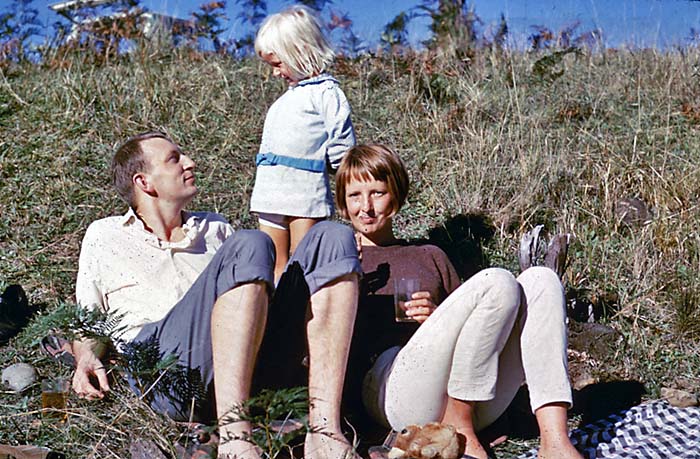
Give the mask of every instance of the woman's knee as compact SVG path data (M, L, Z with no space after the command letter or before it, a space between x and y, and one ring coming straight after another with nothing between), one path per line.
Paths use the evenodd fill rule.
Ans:
M524 271L517 279L528 296L533 294L539 295L544 294L550 296L561 296L563 300L564 293L563 286L558 276L554 271L547 267L539 266L535 266Z
M550 268L542 266L534 266L527 269L520 274L517 279L520 284L525 285L544 285L550 287L550 288L561 289L561 282L557 274Z
M469 311L476 307L480 309L487 308L506 317L516 315L521 303L521 289L514 277L509 271L499 268L489 268L481 271L472 276L448 297L443 304L455 303L464 305Z
M486 291L493 292L506 298L511 298L517 303L520 297L520 287L517 280L512 273L505 269L501 268L487 268L474 275L470 280L474 279L481 284Z
M561 282L557 274L549 268L540 266L535 266L524 271L517 279L521 286L524 292L526 301L528 305L528 309L539 307L556 308L556 310L563 310L565 302L564 290Z

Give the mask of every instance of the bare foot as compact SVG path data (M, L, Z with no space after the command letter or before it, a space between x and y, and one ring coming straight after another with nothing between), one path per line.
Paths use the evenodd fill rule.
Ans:
M338 433L316 432L311 432L306 435L304 450L304 459L327 459L331 458L346 459L363 459L355 451L355 449L342 434Z
M258 446L246 440L230 440L219 445L218 452L218 459L261 459L261 452L262 452Z
M262 450L257 445L250 440L250 434L247 424L239 423L235 423L220 427L220 439L218 449L218 459L261 459Z

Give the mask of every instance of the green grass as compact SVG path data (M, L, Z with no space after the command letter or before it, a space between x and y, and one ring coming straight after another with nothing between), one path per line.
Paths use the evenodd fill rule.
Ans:
M700 212L698 208L700 173L700 78L696 71L700 50L677 52L609 50L600 54L574 53L539 61L552 53L516 53L480 51L467 64L432 55L387 56L339 62L336 73L352 105L359 142L382 142L396 147L408 164L413 184L407 207L396 219L400 235L420 239L460 214L482 215L494 234L478 242L487 263L517 270L516 252L521 233L541 223L551 232L570 232L575 236L566 283L594 300L613 293L619 303L604 321L624 335L622 347L611 351L604 374L643 381L653 397L679 377L700 381ZM151 129L165 129L196 160L201 193L190 208L219 211L241 229L256 226L248 211L257 148L267 107L284 89L259 62L145 49L105 66L91 66L72 56L53 69L29 66L3 67L0 93L0 283L22 283L34 303L45 303L48 312L72 300L81 237L90 221L126 210L108 184L108 164L115 145L132 134ZM0 443L47 444L74 457L127 457L130 437L152 438L166 449L176 437L173 425L152 414L124 389L105 407L71 398L74 414L65 426L40 422L37 386L24 395L0 392ZM39 354L36 346L19 346L16 339L0 353L0 366L23 360L36 365L42 376L69 371ZM618 201L638 197L652 208L652 221L627 226L616 212ZM497 453L502 458L528 447L513 442ZM22 342L35 339L31 326Z

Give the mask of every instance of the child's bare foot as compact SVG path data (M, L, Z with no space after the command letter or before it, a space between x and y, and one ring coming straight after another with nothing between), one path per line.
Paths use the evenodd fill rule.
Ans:
M362 459L355 451L355 449L342 434L338 433L318 432L311 432L306 435L304 450L304 459L326 459L330 458L347 459Z

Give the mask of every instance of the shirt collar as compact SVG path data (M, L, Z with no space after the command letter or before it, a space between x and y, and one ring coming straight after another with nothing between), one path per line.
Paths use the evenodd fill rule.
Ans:
M129 207L128 211L123 215L121 220L121 224L125 226L134 224L138 224L143 229L145 229L143 223L137 216L133 208ZM183 227L187 228L195 226L200 219L200 217L187 211L183 211Z
M121 220L120 223L124 226L131 225L136 223L140 223L143 228L143 223L137 217L133 208L129 207L128 211L123 215Z
M145 229L145 226L142 220L138 218L133 208L129 207L128 211L123 215L120 221L124 227L131 227L144 233L146 237L146 241L153 245L161 248L166 247L185 247L191 244L192 240L196 237L198 224L201 219L198 215L182 210L183 222L183 229L186 236L184 240L176 243L172 243L165 241L161 241L153 234Z
M318 84L329 80L337 83L337 81L334 77L327 73L322 73L322 74L302 80L297 83L295 87L298 87L307 85Z

